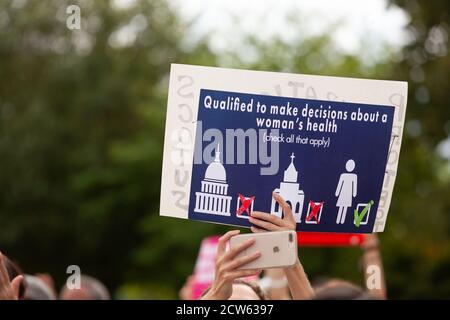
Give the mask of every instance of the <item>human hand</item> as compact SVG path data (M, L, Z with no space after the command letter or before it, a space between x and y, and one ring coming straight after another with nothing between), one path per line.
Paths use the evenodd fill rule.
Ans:
M20 285L23 280L23 276L21 275L16 276L12 281L10 281L2 253L0 251L0 300L18 300L19 294Z
M283 198L277 193L273 193L273 197L278 203L281 206L284 216L282 219L274 215L262 212L256 211L251 212L249 220L252 224L257 225L251 227L252 232L257 233L255 232L276 231L291 230L296 231L296 222L292 212L291 208Z
M258 269L240 270L238 268L259 258L261 254L258 251L250 255L234 259L240 253L253 245L255 241L254 239L250 239L235 247L226 252L226 245L230 238L240 233L239 229L228 232L219 239L216 259L215 274L215 278L211 287L207 294L202 299L212 299L225 300L229 299L232 294L232 289L233 281L239 278L257 275L262 271Z

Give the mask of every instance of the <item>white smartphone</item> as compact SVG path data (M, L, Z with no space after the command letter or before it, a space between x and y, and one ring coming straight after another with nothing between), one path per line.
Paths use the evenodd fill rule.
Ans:
M236 258L249 255L257 251L261 252L261 256L257 259L240 267L239 269L267 269L291 266L295 264L298 258L297 245L297 235L295 231L276 231L272 232L251 233L233 236L230 240L230 249L231 249L251 238L255 238L255 243L251 246L237 255Z

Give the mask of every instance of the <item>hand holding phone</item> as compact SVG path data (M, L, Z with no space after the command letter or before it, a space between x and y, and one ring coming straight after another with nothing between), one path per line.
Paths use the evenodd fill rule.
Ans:
M226 245L231 238L239 234L240 230L236 230L228 232L219 239L216 259L215 274L213 283L210 289L202 298L206 300L213 299L217 299L226 300L230 298L233 292L232 288L234 279L258 275L262 270L257 268L253 269L239 269L244 265L245 265L260 258L260 252L254 251L249 255L241 255L242 252L246 250L254 244L255 240L256 239L248 238L229 250L226 250Z

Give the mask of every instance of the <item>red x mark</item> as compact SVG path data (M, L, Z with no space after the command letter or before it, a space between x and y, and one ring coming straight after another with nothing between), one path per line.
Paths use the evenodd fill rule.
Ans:
M250 211L249 213L250 206L253 201L255 197L256 196L253 196L249 198L244 197L243 195L239 194L239 198L241 203L241 205L237 211L237 215L239 215L243 214L244 211L248 213L246 214L250 214Z
M310 221L313 217L316 220L317 224L320 224L320 219L319 221L318 214L319 212L321 207L323 206L324 202L316 203L312 201L309 202L309 203L311 211L310 212L306 219L306 221Z

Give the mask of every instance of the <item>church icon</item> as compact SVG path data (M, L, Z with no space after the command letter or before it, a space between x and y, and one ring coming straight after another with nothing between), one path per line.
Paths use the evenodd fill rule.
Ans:
M226 216L230 216L230 206L232 197L227 195L228 191L228 185L226 181L226 172L224 167L220 161L220 154L219 145L218 143L215 153L215 160L209 164L205 172L204 178L201 182L201 192L195 192L196 198L194 212L218 215Z
M273 190L274 192L279 194L291 207L296 222L299 223L301 222L301 215L303 210L304 200L305 196L303 190L300 190L300 186L298 182L298 172L295 167L294 162L295 156L293 152L290 157L291 158L291 162L287 169L284 172L284 180L280 183L280 187ZM276 201L272 197L271 213L279 217L282 217L282 209Z

